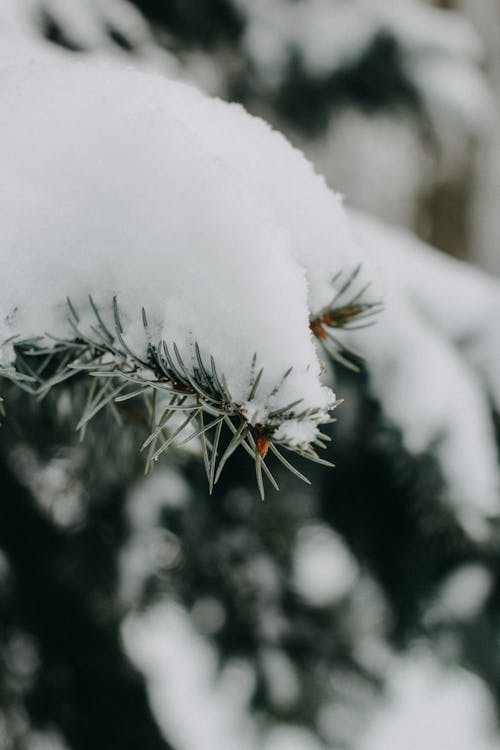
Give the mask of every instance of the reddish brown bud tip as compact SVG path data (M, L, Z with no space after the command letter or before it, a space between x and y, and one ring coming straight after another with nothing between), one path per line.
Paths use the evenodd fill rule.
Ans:
M270 442L266 437L262 436L257 439L257 448L260 455L263 460L265 458L269 450Z
M323 340L327 339L328 335L322 324L321 320L317 319L310 320L310 328L312 332L318 339Z

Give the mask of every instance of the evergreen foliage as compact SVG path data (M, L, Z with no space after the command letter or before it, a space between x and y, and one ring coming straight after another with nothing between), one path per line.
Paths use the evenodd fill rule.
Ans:
M144 681L125 650L122 626L130 612L142 616L168 600L187 613L200 636L216 650L220 674L237 659L250 666L254 679L250 704L264 743L267 730L280 723L304 726L328 747L355 749L368 712L382 699L392 658L407 654L416 640L444 662L462 666L480 676L500 706L499 620L500 616L499 527L493 520L488 539L473 540L443 499L447 492L432 448L418 456L409 455L398 427L389 424L369 390L369 365L348 349L341 332L374 322L381 305L362 305L349 277L340 294L310 322L311 329L332 360L337 392L346 397L337 423L328 424L320 444L289 462L271 434L249 425L239 404L233 402L217 363L200 358L192 370L169 342L151 342L146 360L136 356L121 333L119 303L114 304L114 328L105 325L98 307L89 299L95 322L92 339L79 330L79 310L67 304L75 338L43 345L37 340L16 342L16 365L1 369L5 412L0 434L0 748L7 750L32 750L35 731L55 732L71 750L179 749L158 727ZM156 40L182 55L199 48L227 61L227 92L308 134L321 132L330 116L351 103L369 112L405 109L426 124L425 110L394 37L383 33L350 65L315 79L292 49L286 76L277 90L270 90L240 48L245 19L230 0L194 3L134 1L153 26ZM296 584L296 547L306 531L319 531L340 541L357 568L350 586L320 603L310 600ZM492 584L468 616L444 607L442 593L450 578L475 565ZM70 50L83 49L49 8L44 23L45 37ZM288 666L289 693L277 690L273 663ZM148 564L128 584L126 566L136 554ZM281 488L258 503L264 480ZM108 29L121 48L134 52L127 37ZM259 363L254 360L252 390L259 387ZM53 480L54 466L64 476L63 490ZM163 458L145 480L143 474L157 456ZM333 723L323 721L326 710L339 710ZM300 404L287 407L296 418ZM274 415L277 425L289 412ZM334 472L320 464L335 462ZM182 483L182 503L176 481Z

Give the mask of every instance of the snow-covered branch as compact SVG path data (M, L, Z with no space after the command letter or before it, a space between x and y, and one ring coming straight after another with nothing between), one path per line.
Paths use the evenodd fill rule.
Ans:
M204 411L212 417L216 443L209 472L213 479L219 424L238 428L220 463L242 440L263 459L270 444L276 443L317 458L313 445L336 403L334 393L320 382L320 365L308 321L345 287L344 274L359 266L360 259L339 200L300 153L270 127L236 107L206 97L190 87L160 77L128 71L67 63L60 65L18 66L0 73L2 164L8 178L0 188L5 216L1 226L3 273L1 285L3 361L8 376L16 355L59 354L63 357L63 370L58 364L54 382L86 370L111 384L90 395L89 416L108 403L153 388L172 401L162 405L169 418L175 410L188 412L187 428ZM165 416L153 425L152 435L163 446L152 453L156 458L171 441L162 434Z

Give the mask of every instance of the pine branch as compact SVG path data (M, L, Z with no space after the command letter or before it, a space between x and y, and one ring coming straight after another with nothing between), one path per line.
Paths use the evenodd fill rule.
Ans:
M368 302L363 300L371 285L369 282L355 290L356 285L361 269L361 265L357 265L355 269L342 280L342 272L338 273L332 280L332 285L341 280L341 285L328 305L310 320L310 327L312 332L328 354L332 358L343 366L356 372L360 370L357 362L363 360L362 355L348 346L332 333L332 329L352 331L369 327L375 324L377 315L382 311L383 305L380 301Z
M257 396L264 369L257 370L257 353L250 363L248 393L245 404L237 403L232 397L225 377L212 356L204 361L199 344L195 341L192 364L186 363L176 343L162 340L154 344L146 313L142 309L142 322L147 343L146 356L139 356L126 342L117 299L112 301L113 327L108 326L93 298L89 295L89 305L94 321L90 326L90 333L82 332L79 312L68 297L68 323L74 334L71 339L59 339L48 334L44 337L3 342L14 346L16 357L14 365L0 367L0 375L40 400L56 386L71 379L78 378L89 384L84 408L76 427L83 439L88 425L99 412L109 408L119 421L126 402L140 399L148 434L141 447L146 452L145 471L174 445L183 446L194 440L200 441L210 493L219 480L226 464L236 450L243 449L254 460L259 494L264 498L264 475L275 489L279 488L265 461L269 451L289 472L306 482L310 481L284 457L278 447L323 465L334 466L317 454L316 448L325 449L329 436L319 433L312 443L296 446L276 437L279 427L288 420L312 420L318 424L333 421L323 410L308 408L300 410L301 398L267 413L265 424L251 424L246 407ZM310 321L311 330L332 358L351 369L359 370L356 361L362 358L334 335L334 329L353 330L373 324L382 307L381 303L363 301L370 284L355 289L361 266L343 278L340 271L331 281L340 285L328 306ZM292 371L290 367L269 394L269 399L276 397ZM4 415L3 402L0 398L0 414ZM331 406L331 411L342 402L338 401Z
M0 375L42 400L55 386L71 379L78 379L88 384L84 408L76 427L83 438L89 423L103 410L112 409L117 419L130 400L140 400L148 433L140 449L146 452L146 470L174 445L185 445L193 440L200 440L210 492L219 480L226 464L236 450L243 449L254 460L259 494L264 498L264 476L276 490L278 486L265 461L269 449L290 472L304 481L309 481L277 450L278 446L315 461L319 460L311 444L296 447L275 436L279 428L288 420L308 419L319 423L328 420L328 414L319 409L299 409L300 399L267 413L265 424L250 424L247 413L248 402L256 397L264 370L257 370L257 354L253 356L249 369L249 386L245 405L234 401L225 377L212 356L204 361L198 342L194 343L193 363L186 363L176 343L168 344L165 339L153 344L146 312L142 309L142 319L147 345L146 357L137 355L126 341L117 300L112 303L113 327L108 326L94 300L89 296L89 306L94 320L89 332L82 332L80 315L72 301L68 299L68 322L74 334L72 339L59 339L48 335L35 339L14 341L16 358L13 366L0 368ZM271 391L269 398L275 397L292 372L290 367Z

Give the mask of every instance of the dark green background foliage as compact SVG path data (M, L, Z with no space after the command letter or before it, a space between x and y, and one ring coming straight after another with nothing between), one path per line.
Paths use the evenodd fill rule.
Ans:
M139 605L144 608L167 596L195 613L198 601L217 600L225 613L223 624L213 633L205 631L203 619L193 619L200 631L217 646L221 668L230 657L242 656L254 666L257 678L252 704L262 718L302 723L320 734L314 718L324 699L336 699L329 677L340 670L371 693L382 691L385 677L358 661L355 621L371 617L349 594L333 606L314 607L303 602L292 586L292 556L297 533L306 523L319 522L339 532L365 571L381 586L387 611L382 635L395 650L403 650L418 636L438 646L445 630L455 638L460 661L483 676L497 695L500 685L500 673L490 655L495 652L499 610L498 590L494 591L480 616L466 625L427 626L420 618L445 576L465 562L481 562L495 572L499 553L467 541L450 511L440 503L441 483L430 456L413 459L403 451L398 433L384 425L375 403L364 395L364 376L348 375L338 386L351 394L342 416L350 423L349 433L336 424L331 429L336 470L300 465L313 481L312 489L302 490L292 475L278 476L283 490L262 503L255 488L251 462L243 452L236 453L212 496L207 495L206 478L199 460L171 458L191 488L189 502L179 508L168 504L169 484L165 484L165 504L157 523L176 539L180 550L176 564L154 570L143 582ZM7 716L25 710L33 727L58 727L71 748L167 748L153 720L142 681L124 655L119 628L124 612L117 593L118 559L131 533L124 507L129 486L142 475L142 463L134 450L142 431L131 420L123 431L105 412L95 418L82 447L76 441L73 418L57 419L57 391L38 406L12 387L8 391L9 418L2 428L2 490L0 546L9 567L0 592L1 639L4 664L0 689ZM15 459L18 445L27 445L42 465L72 449L83 451L73 479L83 479L84 517L67 526L61 525L40 505L20 478ZM300 693L290 705L275 704L261 660L265 645L277 646L291 658L300 678ZM263 559L272 560L278 572L279 588L271 597L250 572ZM25 676L9 655L18 638L28 638L36 656L32 672ZM268 639L261 619L270 606L288 623L278 642ZM71 392L75 411L83 400L78 382L65 393ZM12 740L12 748L23 748L23 732Z

